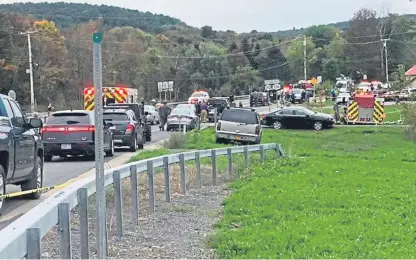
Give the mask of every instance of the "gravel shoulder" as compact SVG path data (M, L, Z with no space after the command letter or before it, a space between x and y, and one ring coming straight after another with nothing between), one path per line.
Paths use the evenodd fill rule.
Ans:
M129 259L138 258L142 259L169 258L216 259L215 250L209 248L208 243L209 237L213 232L215 223L222 217L222 201L230 194L226 184L230 179L227 173L217 171L218 177L217 186L211 186L211 167L201 165L202 182L203 186L201 190L195 189L195 171L192 166L186 167L187 179L187 195L179 195L179 169L176 165L170 167L171 181L171 203L164 202L163 181L163 173L156 171L155 177L156 211L153 215L148 212L147 176L142 174L139 179L139 198L140 202L139 227L133 223L131 214L130 187L129 179L123 182L123 211L124 237L115 236L115 226L114 193L112 188L107 191L107 203L109 258L124 258ZM56 228L48 233L42 240L43 258L52 259L59 258L59 234ZM77 213L74 209L71 213L72 258L80 259L79 245L79 219ZM95 206L92 196L90 203L89 210L90 258L97 258L94 245L95 237Z

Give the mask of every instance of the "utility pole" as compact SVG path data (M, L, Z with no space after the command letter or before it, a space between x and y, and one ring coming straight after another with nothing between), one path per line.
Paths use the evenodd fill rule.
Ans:
M29 61L29 65L30 83L30 93L31 109L31 113L34 113L35 111L35 105L34 90L33 71L32 53L31 46L31 34L33 34L37 32L38 31L26 31L28 32L20 33L21 34L26 35L28 40L28 47Z
M304 49L304 80L307 80L307 47L306 49L307 45L307 39L305 34L303 43Z
M389 87L389 79L388 62L388 58L387 41L390 39L382 39L385 55L385 66L386 82Z
M95 147L96 191L96 215L97 219L96 222L97 228L96 239L97 255L99 259L107 258L107 248L106 213L107 215L106 206L104 175L104 151L103 146L104 142L103 125L102 83L102 33L93 33L93 72L95 108L94 107L95 129Z

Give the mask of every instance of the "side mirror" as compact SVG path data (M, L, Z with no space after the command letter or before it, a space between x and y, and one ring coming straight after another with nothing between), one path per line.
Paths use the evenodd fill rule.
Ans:
M309 118L311 116L307 114L306 117L307 118Z
M41 119L37 118L31 118L29 121L29 128L41 128L43 127L43 123Z
M147 112L144 112L144 115L147 115L145 116L149 115L149 112L145 111Z

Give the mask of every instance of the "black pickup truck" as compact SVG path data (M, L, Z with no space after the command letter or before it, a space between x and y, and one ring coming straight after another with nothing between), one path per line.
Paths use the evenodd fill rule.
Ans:
M28 121L17 102L5 95L0 94L0 195L6 194L6 184L20 185L23 191L41 188L43 183L44 147L41 139L36 129L42 128L42 121L38 118L33 118ZM35 192L26 196L31 199L39 199L42 192ZM0 215L4 205L4 199L0 199Z

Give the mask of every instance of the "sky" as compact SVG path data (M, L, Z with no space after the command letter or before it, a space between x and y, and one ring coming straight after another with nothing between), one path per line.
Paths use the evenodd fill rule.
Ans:
M70 2L111 5L172 16L178 18L191 26L200 27L207 25L211 26L216 30L233 30L237 32L250 32L251 30L264 31L275 31L296 28L308 27L312 25L323 24L345 21L351 19L354 13L361 8L365 7L373 9L380 13L386 14L390 12L402 14L407 13L416 13L416 1L412 2L408 0L254 0L139 0L75 0L66 2ZM35 0L29 2L59 2L55 0ZM9 0L0 0L0 3L11 3L17 1ZM28 2L22 0L20 2Z

